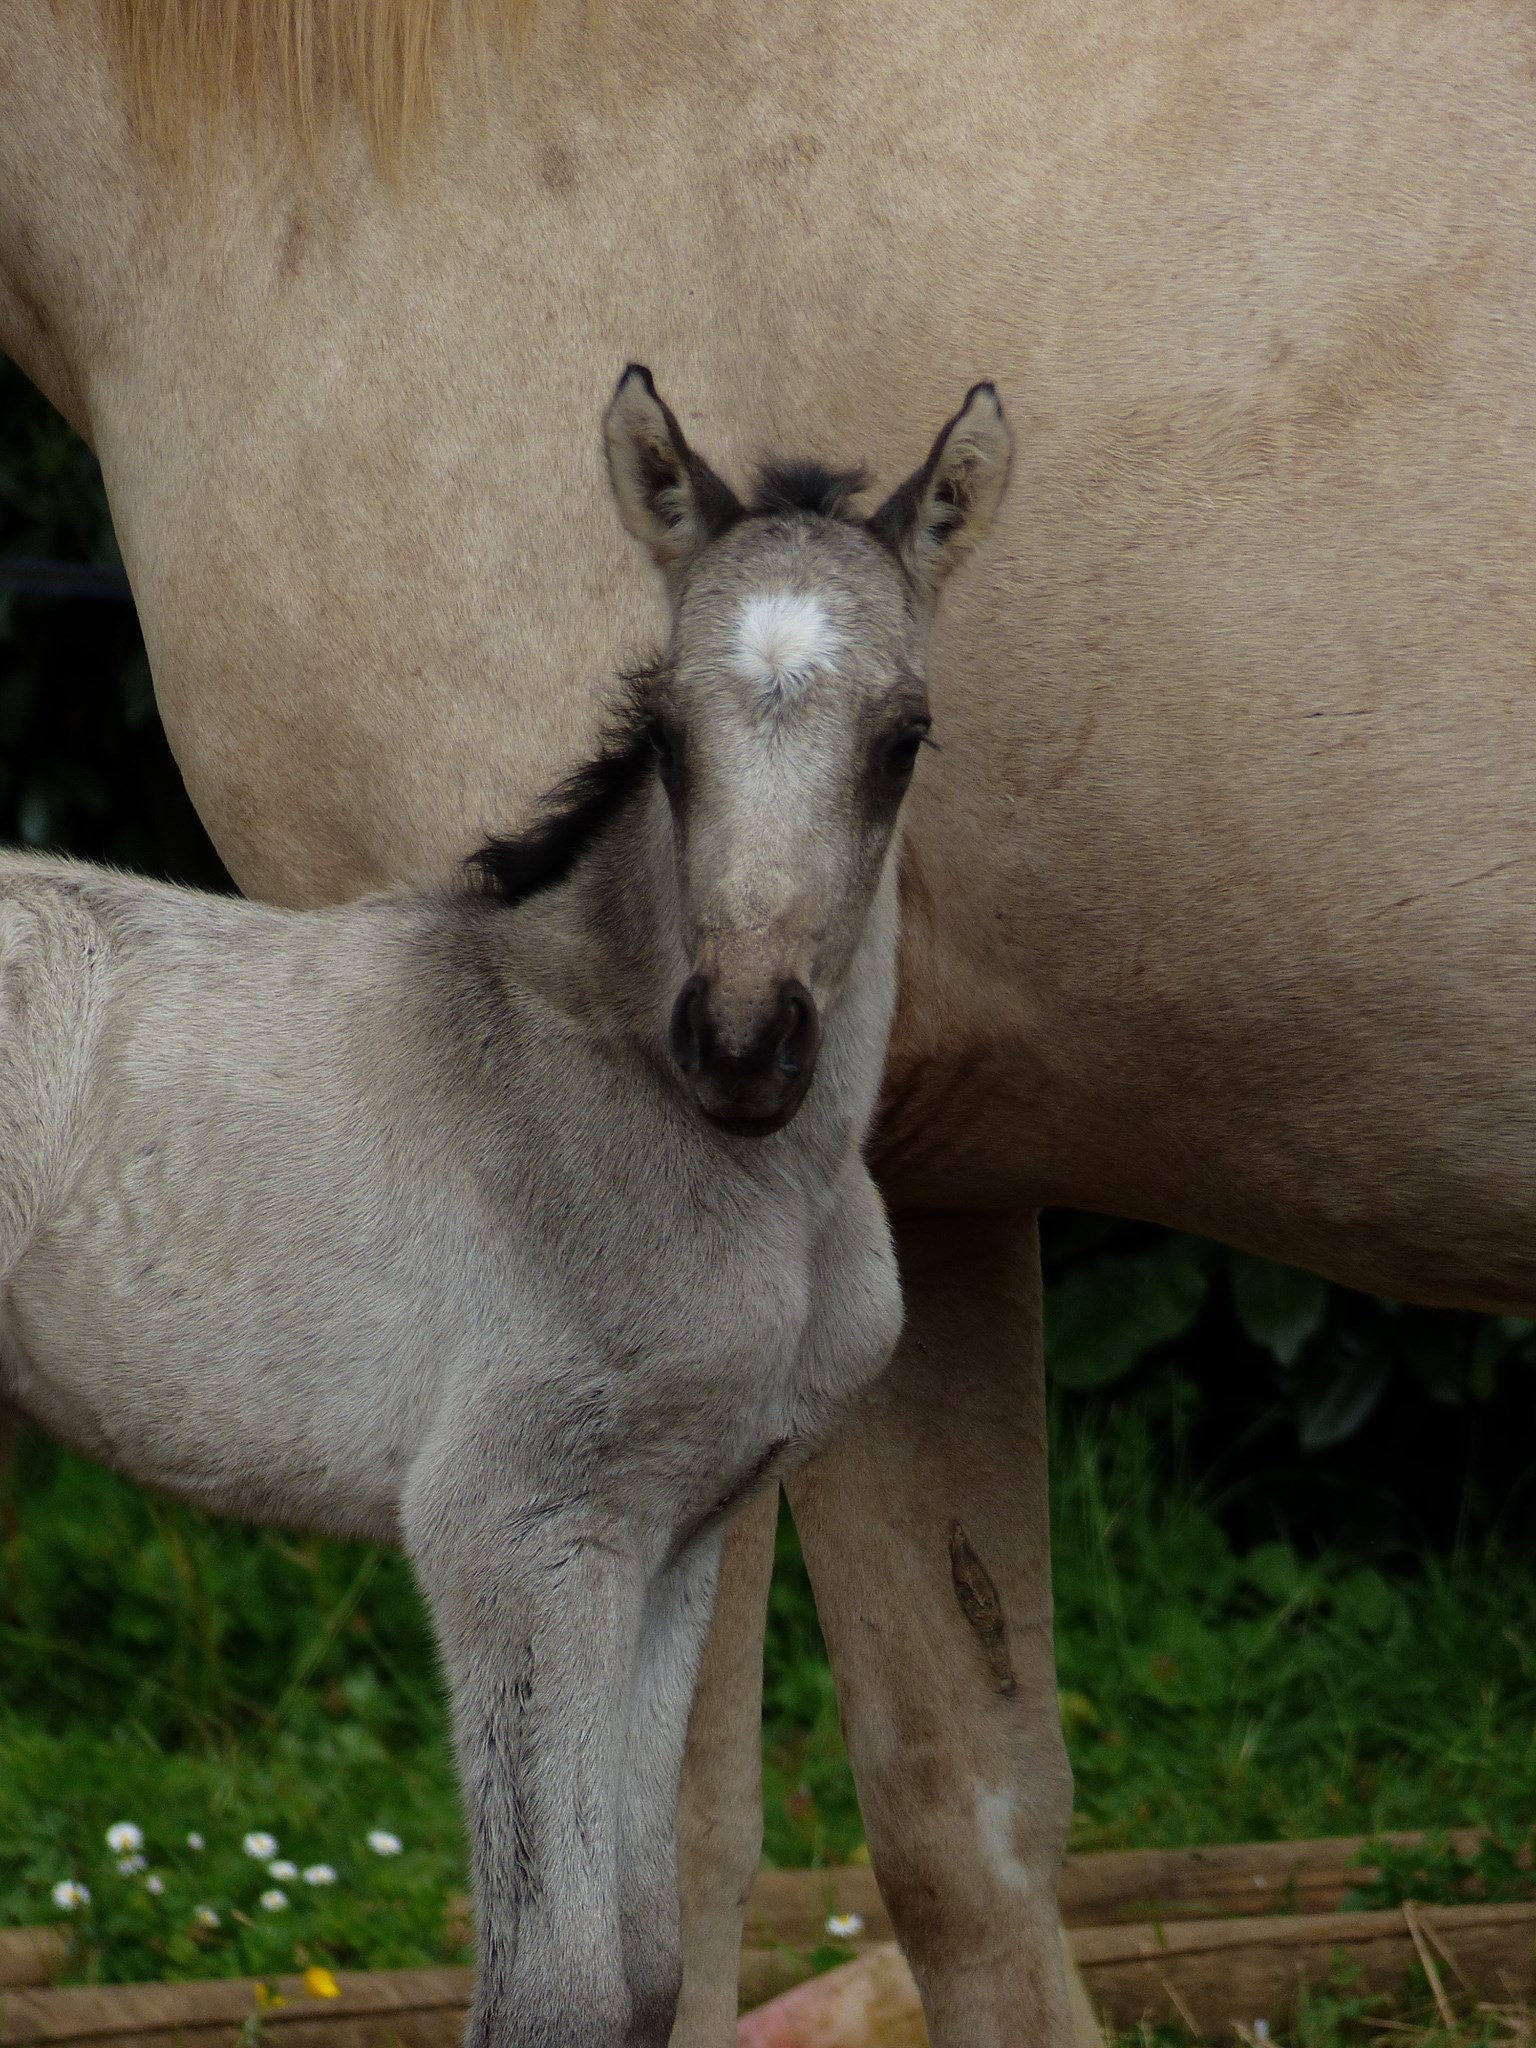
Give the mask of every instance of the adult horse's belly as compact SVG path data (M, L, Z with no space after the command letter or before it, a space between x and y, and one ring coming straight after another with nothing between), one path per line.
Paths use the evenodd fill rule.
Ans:
M1402 1295L1505 1304L1536 1302L1533 821L1536 780L1536 100L1536 23L1503 1L1293 4L985 8L968 29L919 0L826 21L812 43L796 7L629 9L607 73L552 0L530 92L504 98L488 148L449 104L439 149L394 193L370 180L350 142L321 157L321 182L231 193L208 244L157 185L150 220L96 250L113 332L84 381L173 743L214 837L246 888L296 901L444 871L488 823L506 823L590 741L606 675L659 624L606 503L596 436L601 401L626 355L650 360L700 445L734 465L767 440L904 472L974 375L998 377L1021 444L1003 531L958 588L933 660L937 739L910 804L905 986L878 1153L886 1189L903 1206L1077 1201L1193 1226Z

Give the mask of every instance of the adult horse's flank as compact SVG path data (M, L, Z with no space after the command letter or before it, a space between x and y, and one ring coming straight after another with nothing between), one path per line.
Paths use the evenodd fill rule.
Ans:
M895 1213L908 1322L893 1369L850 1427L790 1487L835 1671L874 1864L920 1984L935 2048L1044 2042L1065 2027L1053 1891L1070 1806L1050 1645L1034 1208L1056 1200L1165 1220L1413 1299L1529 1304L1536 1295L1531 757L1536 753L1536 17L1524 0L755 0L539 0L514 53L474 63L458 28L511 10L480 0L9 0L0 11L0 338L98 447L177 756L224 856L248 892L309 903L448 872L483 828L591 751L596 679L647 632L649 593L611 548L601 472L583 429L591 392L625 354L656 364L733 460L768 442L860 451L900 474L960 364L998 371L1021 451L997 532L941 619L930 666L941 751L917 781L904 849L902 981L874 1165ZM687 1966L679 2040L719 2048L732 2029L740 1905L758 1855L755 1679L772 1509L738 1521L692 1729L682 1828ZM368 143L413 121L419 145L382 176Z
M469 2039L485 2048L666 2048L681 1980L674 1837L679 1770L728 1509L812 1448L889 1360L901 1318L886 1216L861 1153L878 1090L896 987L896 817L929 723L922 656L939 583L987 523L1006 479L1010 438L990 386L974 391L920 473L865 524L842 514L852 479L806 465L766 470L747 508L689 448L644 371L630 370L607 416L607 449L624 522L667 570L675 612L666 656L633 680L620 724L534 827L477 855L480 893L379 896L337 911L281 912L25 855L0 858L0 1396L76 1450L217 1511L406 1546L429 1599L450 1682L478 1908L480 1965Z

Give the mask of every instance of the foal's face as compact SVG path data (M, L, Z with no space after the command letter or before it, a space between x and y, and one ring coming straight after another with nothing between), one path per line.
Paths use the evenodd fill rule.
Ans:
M630 366L604 420L610 472L622 519L664 572L672 601L672 639L649 705L677 833L683 932L692 967L672 1010L671 1051L705 1115L728 1127L767 1134L792 1118L812 1080L825 1008L836 999L869 914L929 718L921 655L940 584L989 521L1006 481L1012 442L992 387L978 385L936 440L925 464L867 521L845 515L856 481L807 467L764 472L756 502L746 507L691 449L645 370Z
M929 720L917 602L894 553L859 526L818 515L746 518L701 554L680 591L668 664L658 678L654 710L665 781L677 829L684 939L693 967L673 1010L671 1046L706 1115L763 1132L783 1125L799 1106L814 1072L822 1014L835 998L865 924Z

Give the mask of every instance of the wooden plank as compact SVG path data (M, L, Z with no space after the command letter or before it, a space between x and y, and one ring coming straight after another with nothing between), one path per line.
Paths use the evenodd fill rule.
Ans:
M1267 1916L1278 1906L1294 1910L1292 1945L1311 1967L1321 1935L1299 1923L1336 1906L1365 1873L1350 1866L1369 1840L1411 1849L1426 1840L1422 1834L1069 1856L1062 1884L1063 1918L1085 1936L1086 1969L1101 1971L1105 1998L1144 1996L1152 1959L1175 1952L1174 1937L1218 1915ZM810 1955L827 1942L826 1921L831 1914L858 1914L864 1926L848 1946L861 1959L892 1939L892 1925L867 1866L832 1870L760 1872L749 1901L742 1961L743 2004L770 2001L805 1976ZM299 1991L272 2016L294 2048L302 2035L367 2048L382 2000L400 2016L396 2031L403 2048L436 2041L442 2004L406 2005L375 1987L448 1979L467 1986L469 1972L354 1973L338 1980L350 1989L326 2013ZM171 1999L169 2025L188 2048L214 2048L253 2010L251 1986L230 1982L61 1992L76 2004L47 2010L76 2033L18 2035L17 2039L88 2040L92 1998L116 2005L130 1990L142 2003L136 2038L158 2038L157 2000ZM56 1929L0 1930L0 1989L45 1984L63 1963L64 1943ZM0 2026L0 2048L9 2048L11 2026L44 2023L7 1997ZM1153 1950L1104 1946L1105 1935L1119 1925L1154 1941ZM1460 1855L1473 1855L1484 1835L1463 1829L1448 1837ZM1372 1915L1331 1916L1327 1940L1344 1940L1343 1922L1371 1921ZM1223 1944L1203 1934L1195 1948L1176 1951L1191 1958L1215 1952ZM454 1991L448 2005L460 2013L468 1991ZM1481 1913L1531 1910L1468 1907L1449 1910ZM1399 1918L1391 1939L1409 1940ZM119 2023L104 2006L106 2034ZM1492 1938L1479 1933L1474 1960ZM1205 1964L1179 1963L1199 1976ZM1425 1920L1438 1926L1437 1913L1426 1908ZM337 2032L344 2019L355 2033ZM450 1901L462 1914L468 1901Z
M747 1910L743 1942L748 1948L768 1949L778 1945L808 1952L827 1943L826 1920L833 1915L857 1914L863 1922L863 1939L873 1942L893 1940L894 1931L870 1867L850 1866L823 1870L762 1870L753 1883Z
M1143 2017L1176 2020L1186 2008L1204 2031L1225 2033L1258 2017L1281 2023L1290 2012L1300 1983L1321 1984L1342 1952L1354 1974L1350 1995L1399 1991L1418 1957L1410 1928L1401 1910L1201 1921L1077 1930L1069 1938L1092 1997L1117 2025L1133 2026ZM1536 1903L1416 1908L1417 1919L1456 1961L1449 1980L1471 1995L1497 2001L1526 2001L1536 1987Z
M264 2034L287 2048L458 2048L474 1976L468 1968L337 1974L338 1997L320 2000L306 1993L302 1977L282 1977L274 1984L283 2004L259 2008L253 1980L218 1980L6 1992L0 1999L0 2048L110 2048L110 2043L134 2044L134 2048L231 2048L245 2020L260 2010Z
M1413 1849L1429 1839L1420 1831L1393 1834L1180 1849L1097 1853L1067 1856L1060 1887L1062 1917L1067 1926L1106 1926L1124 1921L1338 1910L1346 1896L1369 1879L1370 1871L1354 1866L1359 1853L1370 1844ZM858 1912L864 1923L863 1939L872 1943L894 1939L894 1932L870 1868L850 1867L832 1870L761 1871L754 1883L747 1912L745 1944L754 1951L782 1946L807 1951L826 1941L825 1922L830 1913ZM1445 1838L1463 1857L1474 1855L1487 1836L1482 1829L1452 1830Z
M1282 2023L1301 1981L1322 1981L1342 1951L1363 1991L1398 1989L1415 1957L1412 1935L1401 1911L1125 1925L1077 1930L1069 1940L1094 2002L1120 2026L1190 2012L1203 2030L1218 2033L1260 2017ZM232 2048L243 2022L258 2009L254 1982L219 1980L175 1984L9 1991L0 1998L0 2048ZM284 2048L456 2048L473 1977L466 1969L341 1974L336 2000L309 1998L300 1978L283 1978L276 1987L286 2003L262 2010L264 2030ZM743 2021L742 2048L873 2048L920 2048L921 2022L915 1990L895 1947L887 1944L752 2013ZM1418 1918L1446 1957L1457 1995L1518 2002L1536 1991L1536 1903L1418 1909Z
M1371 1876L1369 1870L1356 1866L1356 1857L1369 1845L1415 1849L1429 1839L1422 1831L1384 1835L1068 1856L1060 1888L1063 1921L1069 1926L1104 1926L1128 1920L1333 1911ZM1484 1829L1450 1830L1444 1839L1463 1857L1473 1856L1487 1837Z
M1350 1993L1399 1992L1417 1953L1403 1912L1273 1916L1075 1930L1067 1938L1094 2005L1119 2028L1135 2027L1142 2018L1182 2022L1187 2011L1203 2034L1228 2035L1262 2017L1278 2028L1289 2017L1300 1983L1323 1983L1341 1954L1355 1974ZM743 2016L737 2048L923 2048L920 2005L897 1948L887 1944ZM1415 1909L1418 1920L1455 1964L1443 1973L1457 2000L1527 2001L1536 1987L1536 1903Z
M19 1986L48 1984L63 1967L66 1954L66 1943L59 1932L49 1927L36 1926L0 1930L0 1989Z

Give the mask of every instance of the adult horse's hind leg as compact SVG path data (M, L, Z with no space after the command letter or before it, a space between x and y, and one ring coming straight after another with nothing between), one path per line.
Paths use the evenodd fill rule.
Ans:
M732 1520L727 1533L713 1617L690 1716L678 1809L678 1869L684 1976L670 2048L727 2048L735 2040L742 1932L748 1898L762 1850L761 1705L764 1630L777 1516L777 1489L771 1487L747 1502Z
M634 1672L621 1791L619 1894L626 1977L631 1997L629 2048L667 2048L678 2006L683 1973L678 1890L677 1825L680 1775L694 1697L718 1584L724 1531L717 1529L693 1542L652 1587Z
M944 1214L896 1219L908 1324L889 1373L832 1444L787 1483L825 1632L876 1875L922 1994L932 2048L1063 2048L1074 2038L1055 1904L1058 1873L1070 1819L1071 1783L1060 1727L1053 1654L1038 1257L1033 1216Z

